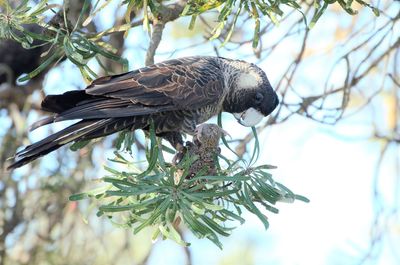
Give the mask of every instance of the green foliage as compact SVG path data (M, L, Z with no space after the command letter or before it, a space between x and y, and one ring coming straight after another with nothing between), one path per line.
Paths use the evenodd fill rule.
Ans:
M303 14L305 24L311 29L325 11L329 5L335 4L337 2L348 14L353 15L357 14L357 11L352 8L353 0L314 0L314 6L315 12L309 24L302 11L302 1L290 0L268 0L270 1L258 0L255 1L251 0L215 0L211 1L197 0L189 0L187 5L181 15L192 15L192 20L189 27L192 27L197 16L210 10L217 9L219 13L217 21L218 23L214 29L211 39L219 38L226 25L230 27L222 45L225 45L229 40L235 27L238 17L244 12L254 20L254 27L253 48L257 48L260 36L260 15L268 17L274 25L279 25L279 19L284 16L284 7L286 6L296 10ZM376 16L379 16L379 10L362 0L357 0L355 1L363 6L371 8ZM228 23L230 17L232 17L230 23Z
M0 12L0 39L6 38L15 40L21 43L25 48L29 48L35 38L36 40L42 36L31 33L23 28L22 24L42 23L42 18L40 15L55 6L53 5L46 5L47 1L43 1L33 7L28 7L27 4L28 1L24 1L18 7L14 9L9 5L7 1L2 1L0 6L5 12ZM22 34L17 34L17 32L24 33Z
M89 82L98 76L89 68L87 64L89 60L94 58L98 60L100 56L113 60L123 65L126 72L128 69L128 61L116 55L115 50L101 39L102 34L91 35L80 31L84 15L88 10L90 4L90 0L85 0L78 20L75 26L71 26L62 9L57 13L49 23L44 23L44 12L59 6L47 4L48 0L43 0L32 7L28 5L28 1L23 1L21 5L13 10L6 1L2 1L0 8L4 9L5 13L0 13L0 38L7 38L12 39L22 44L25 49L34 48L33 41L38 39L42 46L46 47L44 54L46 57L39 67L18 81L25 81L30 79L37 75L51 65L56 63L66 57L78 67L86 81ZM43 34L36 34L25 29L22 25L35 23L43 27Z
M242 224L245 220L242 216L244 208L256 215L262 222L266 230L269 224L267 216L262 212L262 208L273 213L278 213L277 202L293 202L297 200L308 202L306 198L296 194L281 184L274 181L270 172L274 167L269 165L251 166L242 159L232 161L220 155L218 174L212 176L204 174L201 169L193 178L188 176L189 168L195 158L185 157L178 166L165 162L162 145L152 129L149 138L146 152L147 162L147 169L143 171L137 163L127 158L121 153L116 152L113 161L119 166L114 168L105 167L109 174L101 179L108 185L97 190L70 196L70 200L79 200L89 197L99 200L101 204L97 216L105 215L115 223L133 230L135 234L147 227L154 227L153 239L161 235L163 239L168 238L173 240L182 245L187 246L189 242L184 242L178 230L179 222L183 221L193 234L200 238L207 238L221 248L220 236L229 236L234 227L234 221ZM256 139L252 161L255 162L259 147Z
M126 24L116 26L97 33L91 33L84 29L100 11L112 1L107 1L99 6L99 0L92 5L92 10L88 10L92 1L85 0L78 20L73 27L65 16L62 6L52 4L48 4L48 0L41 0L38 4L30 6L29 1L25 0L16 8L11 8L7 1L3 0L0 3L0 9L4 11L0 15L0 38L14 39L19 42L27 49L34 47L33 41L38 39L47 50L44 54L47 55L39 67L19 80L25 81L39 74L50 66L55 64L66 57L79 68L86 82L92 81L98 75L87 66L88 61L94 58L99 62L100 66L104 68L99 58L104 57L122 64L126 72L128 68L128 61L116 55L116 50L103 40L103 36L119 32L127 32L132 26L130 17L132 10L143 10L143 23L144 29L150 31L151 18L158 16L162 1L148 0L126 0L120 1L127 6L125 17ZM216 9L219 14L217 20L217 24L212 32L211 40L221 37L223 38L222 46L229 42L239 16L244 15L253 19L254 26L253 48L257 47L259 42L262 16L268 17L275 25L279 25L280 18L284 16L284 6L289 7L302 13L305 4L301 1L291 0L271 0L267 1L261 0L252 1L248 0L214 0L210 1L200 0L189 0L181 15L186 16L193 16L188 28L193 28L197 17L202 14ZM337 3L348 13L353 15L358 13L352 8L353 2L371 8L375 15L379 16L379 10L362 0L314 0L313 7L315 11L310 23L306 22L308 17L304 16L305 23L309 28L313 27L318 20L330 5ZM62 23L55 23L55 21L44 23L44 12L58 8L57 16ZM25 29L22 25L35 23L45 28L43 34L36 34ZM222 35L223 30L227 27L226 32Z

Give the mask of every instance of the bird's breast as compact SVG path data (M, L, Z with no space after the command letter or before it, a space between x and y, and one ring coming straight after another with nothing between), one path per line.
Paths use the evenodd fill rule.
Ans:
M216 115L223 109L218 106L213 105L209 105L207 106L206 106L197 110L198 118L198 124L205 122L212 117Z
M205 122L217 114L222 110L219 106L209 105L195 110L191 110L185 111L181 114L183 114L183 119L182 130L186 132L186 133L193 134L196 127L198 125Z

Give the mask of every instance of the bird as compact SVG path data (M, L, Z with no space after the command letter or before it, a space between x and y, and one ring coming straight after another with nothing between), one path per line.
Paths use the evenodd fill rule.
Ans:
M166 140L178 151L184 148L182 134L194 135L197 125L202 124L212 117L222 112L232 113L239 123L244 126L255 126L266 116L273 112L279 103L278 95L271 86L266 74L261 68L254 64L245 61L213 56L192 56L168 60L125 73L101 77L95 80L83 90L73 90L57 95L47 95L41 103L41 109L54 114L36 122L31 126L31 130L51 123L69 120L80 120L75 123L33 144L27 146L16 154L13 161L7 169L16 169L69 143L89 140L109 135L120 131L141 129L148 132L153 124L156 135Z

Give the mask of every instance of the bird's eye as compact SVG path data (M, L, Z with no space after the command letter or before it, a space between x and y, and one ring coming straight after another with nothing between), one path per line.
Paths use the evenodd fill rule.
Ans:
M255 103L257 104L261 103L263 99L263 95L259 92L258 91L255 95Z

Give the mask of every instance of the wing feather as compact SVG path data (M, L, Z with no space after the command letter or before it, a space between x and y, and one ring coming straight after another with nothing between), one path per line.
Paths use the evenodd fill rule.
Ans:
M102 77L93 81L84 91L74 92L67 92L62 95L47 96L42 105L46 109L58 113L35 123L31 126L32 130L43 125L59 121L77 119L97 119L149 115L166 111L189 110L196 109L218 103L221 99L224 87L224 81L220 67L213 57L188 57L167 61L123 74Z
M127 99L148 106L172 105L178 108L191 109L202 107L214 103L219 100L224 86L221 69L213 57L186 57L188 58L176 59L167 61L121 75L104 77L95 81L85 90L87 94L92 95L123 99Z

